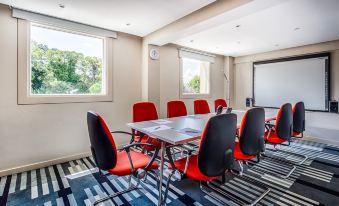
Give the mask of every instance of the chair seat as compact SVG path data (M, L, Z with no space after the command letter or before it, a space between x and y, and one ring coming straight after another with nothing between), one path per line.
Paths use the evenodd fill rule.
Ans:
M211 177L205 175L201 173L198 167L198 155L194 155L190 156L186 174L187 177L194 180L201 181L210 181L214 179L219 178L219 176L215 176ZM183 158L174 162L174 164L179 171L184 172L187 158ZM170 164L169 168L172 168Z
M295 137L300 137L298 136L302 133L300 132L293 132L292 136Z
M117 152L117 161L116 166L112 169L108 170L109 173L114 175L123 176L131 174L132 172L131 166L129 161L128 156L126 151L120 151L122 152ZM136 170L140 168L145 168L150 161L151 159L150 157L144 154L137 152L131 150L130 153L134 168ZM158 168L158 164L154 161L150 169L156 169Z
M237 160L248 160L256 158L256 156L254 155L249 155L245 154L241 151L240 144L241 143L237 142L235 143L234 152L234 158Z
M288 140L284 139L278 137L276 132L275 131L271 131L268 138L268 134L270 132L265 132L265 136L264 138L267 143L275 144L279 144L283 143L287 141Z
M157 148L161 149L160 148L161 146L161 142L154 138L147 136L149 135L144 135L141 140L141 142L140 140L140 136L135 136L134 141L135 142L139 142L139 141L142 143L147 143L155 145L155 147L143 146L141 147L143 148L147 151L153 151Z

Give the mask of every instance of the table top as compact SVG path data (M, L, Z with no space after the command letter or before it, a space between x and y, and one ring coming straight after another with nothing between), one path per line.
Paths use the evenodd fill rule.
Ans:
M217 115L214 113L208 113L210 114L196 115L191 115L179 117L155 120L139 122L132 123L128 123L127 126L140 132L146 134L151 137L156 138L165 142L176 145L181 144L195 140L200 138L201 135L206 123L211 117ZM240 124L242 118L246 111L247 110L234 110L231 112L237 115L237 124ZM265 111L266 118L275 117L276 111Z

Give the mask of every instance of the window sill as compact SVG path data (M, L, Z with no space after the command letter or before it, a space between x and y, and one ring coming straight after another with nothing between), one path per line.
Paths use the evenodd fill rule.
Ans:
M183 99L191 99L206 98L210 98L212 97L211 94L180 94L180 98Z
M19 96L18 100L18 104L21 105L45 104L54 104L75 103L81 103L100 102L112 102L113 100L113 96L111 95L53 95L49 96L45 95L38 95L36 96Z

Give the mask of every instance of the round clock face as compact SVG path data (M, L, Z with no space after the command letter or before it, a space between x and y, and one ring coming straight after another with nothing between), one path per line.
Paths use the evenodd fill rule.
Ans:
M159 59L159 51L155 49L151 49L150 52L150 58L154 60L155 60Z

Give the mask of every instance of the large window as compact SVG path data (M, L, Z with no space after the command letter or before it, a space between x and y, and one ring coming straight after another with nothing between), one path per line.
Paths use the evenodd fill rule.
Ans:
M30 47L30 95L56 95L60 94L65 95L90 94L92 95L105 94L105 80L104 47L104 38L95 37L49 27L37 24L31 24Z
M18 104L53 103L80 102L103 101L112 101L112 39L62 28L60 27L53 27L41 24L33 23L20 19L18 27L18 33L19 37L18 46L19 55L18 90Z
M210 64L211 63L198 60L186 58L183 58L182 62L183 78L183 89L182 93L185 95L186 94L209 94L210 80L209 75L210 77Z
M179 48L180 68L180 98L207 98L211 97L211 67L215 60L215 55L203 52L186 48Z
M211 97L211 67L215 60L215 55L200 51L190 49L186 48L179 48L180 68L180 98L207 98Z

